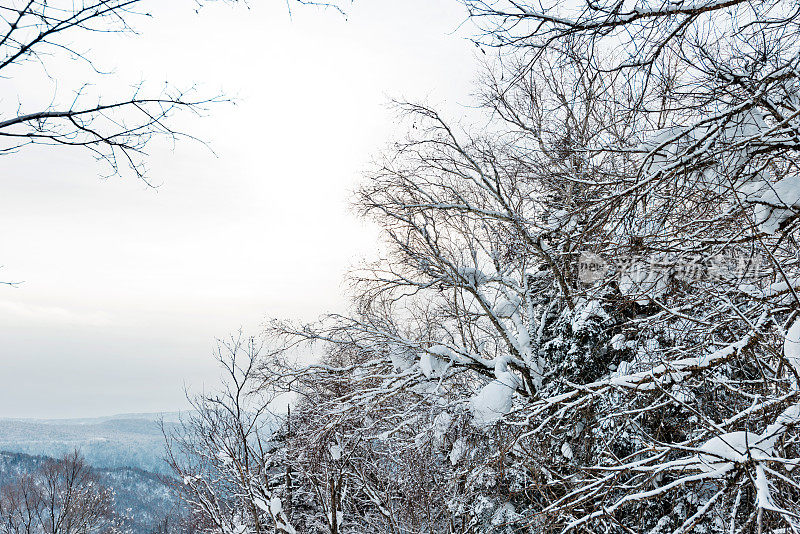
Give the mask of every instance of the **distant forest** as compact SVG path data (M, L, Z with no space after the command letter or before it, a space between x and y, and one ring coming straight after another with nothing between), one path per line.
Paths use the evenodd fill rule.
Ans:
M47 519L51 510L47 503L55 500L56 515L62 516L62 524L72 523L72 528L62 527L61 532L117 531L132 534L145 534L163 531L185 515L170 489L174 479L136 468L93 468L78 455L69 454L61 459L0 451L0 532L28 531L14 529L25 525L24 516L34 524L33 532L38 522L48 532ZM72 507L63 505L69 495L73 501Z

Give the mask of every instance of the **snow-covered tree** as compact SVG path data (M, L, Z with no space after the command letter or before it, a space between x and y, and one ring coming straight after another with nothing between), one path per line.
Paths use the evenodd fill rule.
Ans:
M793 329L800 308L797 235L800 189L795 164L798 11L792 2L609 2L536 4L467 2L487 33L481 44L500 46L503 64L488 73L483 103L492 114L479 133L454 127L428 107L406 104L412 137L396 146L359 191L358 207L385 231L386 257L353 276L354 314L329 317L316 326L279 325L276 330L293 338L320 341L362 354L358 365L316 366L299 372L345 376L355 386L330 403L399 425L412 420L417 437L469 421L479 438L446 441L443 457L480 456L481 466L471 465L457 497L477 522L488 503L498 530L510 524L539 531L775 531L799 528L796 433L798 405ZM420 398L388 413L385 408L412 391ZM493 482L481 489L476 473L491 471Z
M19 475L0 487L0 534L111 534L124 532L123 525L113 508L114 494L110 489L101 485L92 469L76 451L58 459L46 459L36 471Z
M795 468L800 459L800 249L800 177L797 173L800 9L792 2L712 1L491 2L464 0L485 32L477 44L498 47L501 61L487 68L481 102L487 116L473 128L455 126L426 105L399 104L410 135L391 148L357 193L356 208L383 230L383 257L351 275L351 313L329 315L309 326L276 321L269 334L284 339L286 354L311 344L325 347L313 365L289 364L285 358L261 362L260 387L299 395L283 451L293 451L295 473L304 473L302 507L289 514L314 532L800 532L800 485Z
M182 422L180 429L164 430L167 444L167 460L179 481L176 491L193 516L194 527L200 531L222 534L269 533L292 534L296 532L283 509L283 501L273 492L277 481L279 485L283 475L273 458L275 447L269 439L278 425L268 409L272 400L271 391L261 389L259 375L256 371L262 350L262 344L241 334L219 342L216 357L223 372L222 390L201 394L191 399L193 408Z

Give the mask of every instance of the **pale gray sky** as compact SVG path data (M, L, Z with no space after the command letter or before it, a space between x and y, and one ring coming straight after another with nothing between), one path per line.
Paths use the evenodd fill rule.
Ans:
M26 281L18 288L0 287L0 417L80 417L124 412L167 411L183 408L183 384L198 388L218 376L210 356L213 340L243 326L252 332L268 315L307 319L344 306L341 282L349 265L376 252L375 230L350 214L348 195L377 151L397 133L388 97L403 97L439 104L457 116L469 102L476 65L474 46L465 39L464 13L455 0L357 0L347 21L331 12L295 6L291 21L282 0L250 1L250 8L213 5L195 14L192 0L151 3L154 17L137 21L138 36L101 36L74 45L90 51L101 67L115 71L103 84L105 92L142 79L185 86L195 83L209 94L223 89L238 104L216 106L205 119L186 119L179 124L210 143L217 156L197 144L152 145L150 167L160 186L156 191L130 179L98 180L99 168L88 154L68 149L25 149L0 161L0 279ZM0 106L34 105L51 100L55 86L30 65L12 79L0 80ZM86 78L85 67L76 62L54 61L49 72L63 92Z

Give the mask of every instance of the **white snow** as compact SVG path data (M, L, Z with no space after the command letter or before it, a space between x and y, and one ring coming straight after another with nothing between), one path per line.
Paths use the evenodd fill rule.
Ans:
M458 438L453 444L449 457L451 465L456 465L463 457L467 450L467 441L463 438Z
M699 456L701 470L707 472L718 470L731 464L745 462L749 458L758 459L772 456L773 450L772 440L758 433L743 431L735 431L711 438L699 448L703 452Z
M487 282L488 278L482 271L476 268L469 267L465 267L458 270L458 274L465 279L469 285L476 287L481 285Z
M458 359L453 350L444 345L438 344L433 346L428 349L430 353L452 361Z
M763 508L771 507L769 484L762 464L776 455L776 444L789 425L800 423L800 403L796 403L783 411L761 434L745 431L730 432L710 439L699 448L702 452L698 455L700 469L707 472L732 467L734 463L740 463L752 458L756 463L756 485L758 505ZM796 368L800 361L800 318L797 318L785 336L784 354L791 365ZM800 386L793 379L795 391Z
M334 444L335 445L331 445L329 449L332 459L336 461L340 459L342 455L343 450L341 446Z
M494 514L491 522L494 527L498 528L506 527L509 525L519 521L519 514L517 514L514 506L510 503L506 503L499 508Z
M633 297L636 302L640 304L648 304L651 298L658 297L666 291L668 280L668 272L660 268L654 263L637 262L621 270L618 285L621 293L626 296Z
M282 512L282 503L278 497L274 497L270 500L269 507L270 513L274 516L276 516Z
M683 129L678 127L672 127L659 130L653 136L641 144L640 151L645 157L649 156L649 161L646 168L647 172L654 174L663 170L675 162L675 157L678 152L678 139L681 135Z
M508 356L504 356L497 359L495 366L495 378L487 384L474 396L470 400L470 406L473 416L473 424L478 427L484 427L494 424L512 409L514 391L518 384L517 377L507 370Z
M433 440L436 445L439 446L443 445L445 435L449 429L452 422L452 416L446 411L437 415L434 419L432 427Z
M561 447L561 453L566 459L571 460L573 457L573 452L571 447L568 442L564 442Z
M800 278L794 277L789 279L789 283L783 280L771 284L764 288L759 287L753 284L740 284L739 289L746 294L756 298L765 299L779 297L773 301L777 304L789 304L794 302L794 295L792 290L800 294Z
M694 396L689 388L685 386L682 382L676 380L676 383L672 386L671 390L671 394L677 401L685 403L689 403L695 400Z
M393 344L389 350L389 356L393 366L399 371L403 371L411 367L415 361L414 355L404 346L397 344Z
M253 497L253 501L256 506L263 511L268 512L270 511L269 506L264 500L258 497Z
M764 182L749 185L743 189L748 201L755 206L754 218L759 230L769 234L774 234L783 222L800 212L800 176L788 176L776 183Z
M768 509L773 507L771 500L771 493L768 481L765 474L763 465L756 465L756 479L755 484L757 492L757 504L759 508L766 508Z
M341 532L341 527L343 520L343 514L341 510L337 510L336 515L337 531ZM328 526L333 524L331 512L326 512L326 516L328 521Z
M639 149L645 160L644 170L650 174L673 169L680 164L687 153L701 154L708 150L714 141L729 146L738 143L743 143L766 132L769 128L765 115L753 108L735 113L720 129L715 131L716 126L709 124L699 124L667 127L654 132L653 136L643 142ZM716 164L705 168L700 172L706 183L721 185L730 175L729 170L746 164L749 157L749 146L727 155Z
M602 320L607 320L609 317L607 313L602 307L599 301L595 300L588 300L590 301L581 302L576 305L576 312L573 317L572 324L572 331L576 333L581 331L592 317L596 317Z
M473 415L473 423L477 426L481 427L490 425L495 423L505 415L511 411L512 406L513 388L497 380L493 380L482 388L480 392L471 399L470 404Z
M434 378L442 375L448 366L448 362L444 359L429 352L420 353L419 367L426 378ZM430 351L434 351L437 347L433 347Z
M800 375L800 317L798 317L789 329L785 337L784 350L784 355L787 361L793 368L798 375ZM795 382L795 389L799 388L798 384ZM792 376L792 381L797 380Z
M513 298L511 299L502 299L494 306L493 310L493 314L497 316L497 317L508 318L512 317L517 311L519 309L520 303L519 298Z
M560 231L565 233L569 233L577 227L578 221L578 215L572 215L566 210L560 209L552 212L548 217L546 226L549 230L556 231Z
M770 127L767 123L767 116L760 110L754 107L740 113L736 117L736 124L733 128L729 124L726 130L726 134L729 139L738 141L742 138L747 138L759 135Z
M776 418L775 424L767 428L765 434L769 435L770 432L779 432L787 425L800 423L800 404L796 404L789 407Z
M624 348L626 339L623 334L617 334L613 336L609 343L614 350L620 350Z
M229 454L225 451L221 449L218 452L217 456L220 461L225 465L229 465L234 462L233 461L233 460Z

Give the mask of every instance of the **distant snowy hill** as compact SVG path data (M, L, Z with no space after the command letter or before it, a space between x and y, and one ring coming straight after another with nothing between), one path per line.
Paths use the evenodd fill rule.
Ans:
M77 448L90 464L99 468L115 468L130 467L158 473L165 473L169 470L164 462L164 441L160 422L162 417L167 428L174 428L179 419L180 413L158 414L124 414L98 418L47 420L23 419L0 419L0 451L4 451L58 457Z

